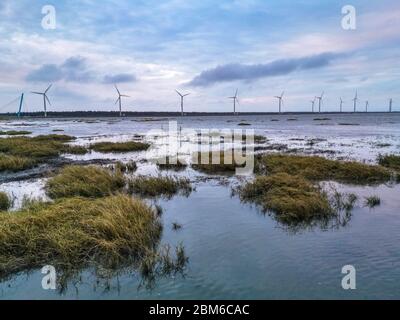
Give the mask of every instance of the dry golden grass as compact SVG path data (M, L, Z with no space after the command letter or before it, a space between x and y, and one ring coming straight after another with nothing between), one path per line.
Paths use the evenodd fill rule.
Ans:
M59 174L47 181L45 188L49 197L55 199L59 198L79 196L93 198L106 196L116 192L121 191L126 184L126 181L121 171L117 170L114 172L104 168L93 166L68 166L63 168Z
M91 149L97 152L106 153L123 153L141 151L149 150L150 144L139 142L131 141L127 141L129 142L121 142L117 143L111 142L102 142L96 143L90 146Z
M250 182L239 188L239 194L242 201L249 202L253 202L262 207L264 211L273 212L276 216L278 220L287 223L294 223L328 218L332 216L334 212L325 193L301 176L293 176L286 173L278 173L270 176L259 176L252 182Z
M283 172L292 175L300 175L312 181L322 181L333 180L346 183L359 184L373 184L386 182L392 180L392 172L381 166L371 165L355 162L346 162L326 159L326 158L314 156L306 156L275 154L269 154L260 156L256 158L256 172L263 174L273 174Z
M53 204L47 203L35 203L17 212L0 214L0 276L4 277L16 272L25 271L45 265L52 265L62 272L75 271L85 267L117 268L141 258L154 249L160 238L162 227L158 216L150 207L140 200L124 195L116 195L100 199L92 200L79 197L57 201Z

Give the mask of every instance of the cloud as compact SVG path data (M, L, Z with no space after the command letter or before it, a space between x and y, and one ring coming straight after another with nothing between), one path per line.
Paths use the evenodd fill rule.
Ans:
M240 80L244 80L249 81L267 77L271 77L289 74L296 71L321 68L326 66L336 59L345 56L345 54L328 52L324 53L300 58L288 59L281 59L265 64L255 64L251 65L247 64L230 64L219 66L213 69L206 70L202 72L191 81L190 80L189 85L196 86L206 86L221 82L226 82Z
M103 82L107 84L115 83L119 83L136 82L137 80L136 76L131 74L128 74L122 73L120 74L110 75L106 75L104 78Z
M62 80L70 82L87 82L93 79L94 77L88 69L85 58L78 56L68 58L65 62L60 65L50 64L46 64L28 74L26 78L27 81L36 82L56 82Z

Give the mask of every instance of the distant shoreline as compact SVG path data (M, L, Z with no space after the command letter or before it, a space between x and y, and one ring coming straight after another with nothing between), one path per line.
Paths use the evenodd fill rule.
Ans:
M292 115L340 115L359 114L357 115L365 114L363 115L372 114L399 114L399 111L394 111L390 112L347 112L323 112L319 113L305 112L286 112L282 113L272 112L246 112L238 113L234 116L232 112L189 112L185 113L185 117L218 116L230 116L234 117L243 116L271 115L269 116ZM74 112L48 112L48 118L112 118L119 118L119 112L115 112L89 111L85 112L79 111ZM181 112L124 112L122 117L126 118L160 117L181 117ZM23 113L20 118L44 118L43 112L34 112L32 113ZM12 119L17 117L15 113L0 113L0 118Z

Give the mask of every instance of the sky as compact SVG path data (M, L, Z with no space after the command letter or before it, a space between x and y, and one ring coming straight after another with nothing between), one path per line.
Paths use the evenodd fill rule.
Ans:
M371 111L387 111L389 98L393 98L393 108L400 111L400 2L396 0L365 1L357 0L338 1L330 0L196 0L103 0L59 0L54 2L35 0L0 0L0 112L15 112L18 107L17 97L25 91L25 111L42 111L43 105L42 98L30 91L43 91L53 83L48 95L52 105L47 108L52 111L95 110L117 111L115 83L123 94L131 96L123 100L124 111L180 111L180 99L175 90L191 94L185 98L185 110L189 112L232 112L232 101L228 99L238 88L240 112L277 112L278 102L274 97L285 91L283 111L310 111L313 98L324 92L323 111L338 111L340 98L344 99L344 110L352 111L354 94L358 90L359 110L363 109L368 99ZM342 7L351 4L356 10L356 30L345 30L342 25ZM55 29L42 28L42 20L47 15L42 13L42 7L52 5L56 12Z

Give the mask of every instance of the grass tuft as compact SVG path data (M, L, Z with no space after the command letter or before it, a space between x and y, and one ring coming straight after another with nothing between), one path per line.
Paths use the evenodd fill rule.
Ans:
M77 196L93 198L106 196L122 190L126 183L124 176L120 171L112 172L104 168L93 166L67 166L56 176L48 180L45 187L47 193L50 198L54 199Z
M256 177L254 181L250 182L239 188L239 194L242 201L247 202L253 202L261 206L265 212L273 212L278 220L285 223L295 223L309 221L316 219L325 219L334 215L334 211L329 202L327 195L303 177L299 176L292 176L286 173L281 172L270 176L262 176Z
M150 144L146 143L131 141L127 141L129 142L121 142L117 143L111 142L102 142L96 143L90 146L91 149L97 152L106 153L123 153L141 151L149 150Z
M157 168L160 170L165 170L182 171L186 169L188 165L184 162L179 159L168 156L166 159L165 163L159 163L162 161L158 161L157 164Z
M0 153L0 172L10 171L11 172L15 172L24 170L29 169L35 166L36 164L36 160L25 157L2 155Z
M193 162L192 167L194 170L208 174L229 173L235 173L237 168L245 167L245 164L239 164L233 159L236 159L235 152L234 150L229 152L223 151L219 151L209 152L203 153L197 152L193 154ZM201 160L203 159L207 159L207 161Z
M373 208L380 205L381 203L381 199L377 196L370 196L365 198L365 206L370 207L368 208Z
M48 203L35 203L20 211L0 215L0 276L5 277L16 272L25 271L51 264L58 270L67 272L89 267L114 269L141 258L153 250L160 238L162 228L159 218L149 206L140 200L122 195L117 195L94 200L82 198L63 199L52 204Z
M33 133L29 131L18 131L12 130L10 131L0 131L0 136L5 136L3 135L12 136L25 135L29 135Z
M139 176L130 180L128 184L129 188L129 192L135 194L146 197L163 197L170 198L175 195L179 193L185 196L189 196L193 189L189 179L185 178L171 177L161 177Z
M386 182L392 180L392 173L384 167L364 164L356 162L345 162L327 159L320 157L274 154L260 156L256 158L256 172L266 174L273 174L283 172L293 175L300 175L312 181L322 181L333 180L346 183L359 184L370 184Z
M400 155L379 155L378 158L378 162L380 165L391 169L400 170Z
M3 192L0 192L0 211L5 211L9 210L12 205L12 201L11 200L7 194Z

